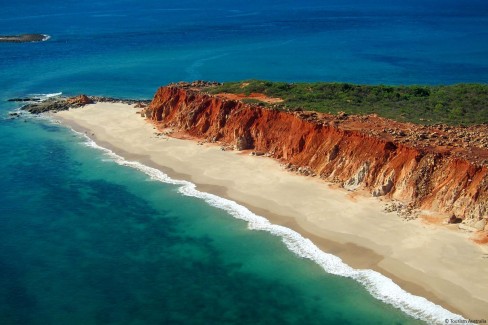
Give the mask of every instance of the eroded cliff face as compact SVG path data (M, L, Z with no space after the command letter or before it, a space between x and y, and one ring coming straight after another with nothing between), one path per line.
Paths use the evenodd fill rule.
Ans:
M360 188L367 189L373 196L385 196L406 202L417 208L432 209L475 221L488 215L488 171L487 167L452 154L448 147L438 148L410 146L385 136L373 136L367 127L376 123L399 124L373 116L367 117L342 117L323 115L319 118L314 114L273 110L205 94L197 91L168 86L160 88L146 111L146 116L163 127L174 127L200 139L236 146L241 150L248 149L264 153L294 168L300 168L326 180L341 183L346 189L353 190ZM358 120L341 124L341 118Z

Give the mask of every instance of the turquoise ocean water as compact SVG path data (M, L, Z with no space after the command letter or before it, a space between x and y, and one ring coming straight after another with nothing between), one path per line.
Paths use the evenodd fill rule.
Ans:
M272 226L236 204L195 191L190 184L169 179L165 175L110 154L76 133L46 120L27 118L10 120L7 113L20 105L6 102L7 98L62 92L68 96L80 93L131 98L150 98L158 86L174 81L202 79L223 81L256 78L289 81L340 81L381 84L449 84L461 82L488 82L488 7L481 1L410 1L394 4L378 1L277 1L265 0L242 3L182 1L175 2L149 1L22 1L2 2L0 34L43 33L52 36L47 42L23 44L0 43L0 290L0 324L326 324L330 323L409 324L435 319L440 320L449 313L398 290L387 279L368 271L352 270L335 259L317 251L308 242L285 229Z

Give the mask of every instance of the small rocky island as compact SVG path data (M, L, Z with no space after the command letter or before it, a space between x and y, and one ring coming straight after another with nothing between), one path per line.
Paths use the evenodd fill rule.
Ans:
M38 42L45 41L50 38L50 36L45 34L22 34L20 35L0 35L0 42L12 42L16 43L33 42Z

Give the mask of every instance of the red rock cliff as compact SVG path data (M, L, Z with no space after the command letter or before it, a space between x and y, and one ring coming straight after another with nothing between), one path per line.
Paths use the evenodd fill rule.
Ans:
M387 126L400 127L398 133L403 134L407 129L404 124L372 116L334 116L311 113L278 111L206 94L196 91L169 86L160 88L146 111L147 116L165 127L170 126L184 131L194 137L238 146L241 149L253 149L307 171L330 181L341 182L346 189L366 188L373 196L385 196L409 203L415 207L450 213L475 221L488 214L488 168L453 153L458 149L446 147L433 148L428 145L417 147L393 137L376 133L371 130Z

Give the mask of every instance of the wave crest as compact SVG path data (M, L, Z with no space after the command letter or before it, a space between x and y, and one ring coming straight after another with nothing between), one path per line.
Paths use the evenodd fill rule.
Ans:
M55 92L57 93L36 94L32 94L28 96L39 101L44 101L50 98L62 96L61 95L64 93L60 92Z

